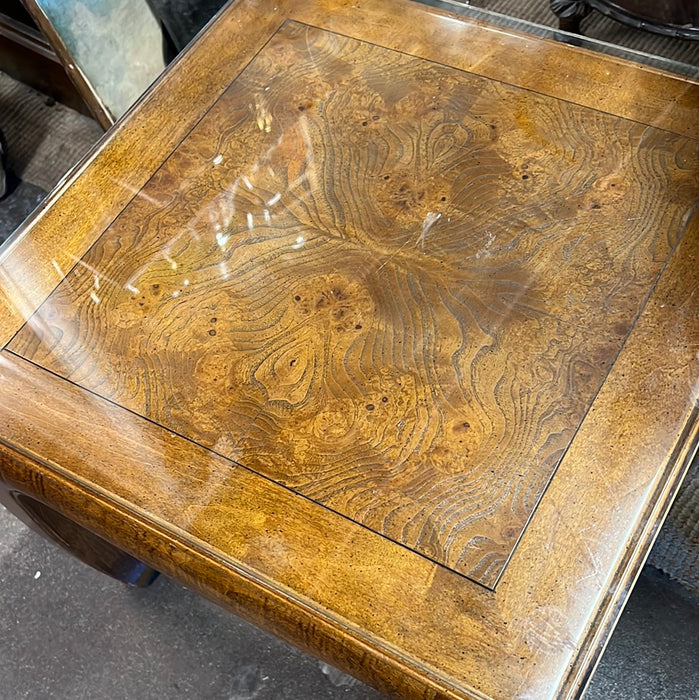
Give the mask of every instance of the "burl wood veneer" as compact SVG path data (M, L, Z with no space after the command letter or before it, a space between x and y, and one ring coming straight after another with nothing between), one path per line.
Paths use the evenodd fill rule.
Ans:
M543 697L573 695L583 686L695 446L697 182L696 85L646 68L489 27L407 3L248 3L231 6L104 142L0 259L5 306L2 399L4 453L0 469L8 486L37 498L142 559L393 693L430 697Z

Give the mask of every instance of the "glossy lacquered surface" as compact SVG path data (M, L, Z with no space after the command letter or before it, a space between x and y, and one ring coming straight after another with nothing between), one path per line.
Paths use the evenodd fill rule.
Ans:
M371 3L238 3L228 8L17 237L0 259L3 297L0 409L5 447L0 468L7 487L37 498L139 558L392 693L424 697L555 697L579 692L601 649L692 452L696 437L697 243L697 85L656 71L398 2Z

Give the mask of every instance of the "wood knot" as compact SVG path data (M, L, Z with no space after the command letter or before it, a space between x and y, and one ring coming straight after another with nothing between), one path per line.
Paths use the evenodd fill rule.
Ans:
M364 320L372 316L374 304L366 288L355 280L346 279L336 274L330 274L307 280L303 285L292 292L294 312L308 321L334 331L356 333L364 328Z

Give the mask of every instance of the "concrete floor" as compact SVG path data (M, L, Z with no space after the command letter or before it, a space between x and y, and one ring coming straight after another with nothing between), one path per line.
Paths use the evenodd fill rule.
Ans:
M32 532L0 507L0 700L79 700L83 698L140 699L313 700L377 700L383 696L370 688L253 627L162 576L148 589L130 589L92 570ZM652 568L642 574L585 699L589 700L699 700L699 600ZM40 121L44 126L63 107L47 104L34 94L34 108L13 104L13 119L7 119L8 96L3 92L0 73L0 123L10 143L11 163L25 180L15 182L14 192L0 203L0 241L30 212L63 171L57 165L70 143L79 144L67 155L74 160L100 134L93 123L78 115L69 131L42 130L40 145L24 143L37 114L49 110ZM56 172L49 177L47 167L38 167L36 153Z
M102 698L113 700L185 699L276 700L316 699L377 700L384 696L248 624L162 576L148 589L132 589L91 569L28 529L0 506L0 699L5 700L76 700Z

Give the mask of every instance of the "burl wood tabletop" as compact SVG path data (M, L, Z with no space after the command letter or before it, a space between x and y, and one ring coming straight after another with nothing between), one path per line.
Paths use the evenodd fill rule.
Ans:
M11 350L476 581L493 587L560 459L620 349L692 209L697 161L689 139L291 21L281 28L185 138L9 346Z
M187 126L172 126L180 114L145 103L112 139L139 145L160 129L177 134L135 175L113 159L101 225L83 236L66 262L51 256L54 282L17 327L3 355L50 376L54 394L92 397L117 424L135 421L219 460L218 477L193 490L185 527L225 510L230 475L248 472L279 499L300 498L307 512L335 523L327 534L367 531L372 552L409 550L421 600L441 619L430 624L426 608L411 622L372 632L429 669L416 673L439 697L461 697L464 682L471 697L542 697L560 687L575 692L614 620L591 621L613 607L640 564L628 546L648 547L651 529L668 503L697 426L691 399L681 390L665 420L666 444L642 477L638 460L623 473L632 492L636 464L638 500L626 503L622 522L638 524L613 545L598 542L604 528L594 507L617 489L599 473L634 456L609 442L610 423L617 420L638 438L645 409L633 397L650 362L672 344L669 372L690 373L694 267L699 154L692 126L681 120L698 89L687 82L611 59L498 31L429 10L386 1L351 32L352 7L291 9L274 23L269 9L250 50L215 90L201 91ZM417 45L409 32L382 41L380 27L397 7L431 30L457 28L478 43L490 31L492 65L467 68L434 41ZM581 567L594 566L573 634L566 626L565 603L536 598L536 576L554 575L543 563L555 537L569 506L579 552L559 555L566 596L580 595ZM580 99L546 79L513 78L506 58L537 62L536 50L579 62ZM686 104L646 120L658 95L649 87L642 98L610 96L613 67L672 91ZM259 11L244 1L227 12L181 64L237 30ZM517 679L534 646L550 643L557 659L547 671L529 671L531 684ZM339 612L369 631L375 622L358 621L381 597L375 592ZM393 692L414 693L351 661L349 669ZM304 581L304 592L327 610L346 604ZM397 598L402 564L380 584L385 599ZM317 544L290 512L286 523L311 551ZM503 581L529 523L532 537L508 581ZM265 523L280 505L249 492ZM134 472L111 489L137 499ZM85 170L85 193L100 182L96 163ZM537 515L544 493L553 482L555 506ZM658 318L675 315L673 335L659 332ZM100 198L87 195L80 204L88 221ZM460 671L493 664L494 657L503 664L458 680ZM653 386L664 411L673 389ZM685 309L661 311L673 293ZM547 605L546 624L525 616ZM269 567L270 551L253 553L248 555ZM618 587L602 609L611 576ZM484 652L488 629L498 651ZM177 66L169 75L197 77ZM555 476L564 459L573 469ZM434 650L438 638L454 650Z

